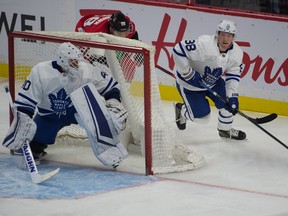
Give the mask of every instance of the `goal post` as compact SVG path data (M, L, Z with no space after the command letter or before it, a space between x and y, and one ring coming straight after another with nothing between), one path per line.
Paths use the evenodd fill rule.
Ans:
M177 140L175 131L169 125L165 117L160 95L157 77L155 71L154 56L155 52L154 47L140 41L117 37L103 33L61 32L35 32L30 31L26 32L14 32L10 33L8 41L9 57L9 84L13 100L24 81L29 74L32 67L41 61L56 60L55 51L59 44L68 41L79 47L84 56L84 60L101 69L108 70L120 85L121 95L123 103L129 114L127 127L131 138L127 144L128 152L136 146L145 159L145 169L146 175L151 175L159 173L179 172L196 169L204 165L205 161L203 156L188 148L183 145ZM64 128L57 134L60 136L70 136L74 139L81 139L86 136L85 131L77 126Z

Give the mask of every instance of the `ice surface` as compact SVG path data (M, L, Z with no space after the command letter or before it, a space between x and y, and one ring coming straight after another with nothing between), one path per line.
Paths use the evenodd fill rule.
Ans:
M165 107L165 113L169 122L183 143L198 152L204 154L207 164L202 169L181 173L159 175L152 178L143 176L144 170L144 159L140 156L133 154L118 167L118 172L103 169L95 157L89 145L85 143L79 145L66 143L54 145L48 148L48 164L39 167L39 172L55 169L59 161L65 169L37 189L29 180L29 174L22 170L17 171L13 166L7 149L0 147L0 173L0 215L27 216L33 215L58 216L84 215L144 216L195 216L284 216L288 216L288 150L244 118L240 116L236 116L234 127L246 131L248 140L240 142L233 142L220 139L217 133L217 112L213 107L209 124L203 125L188 122L186 131L178 131L174 122L174 114L172 102L163 102ZM275 121L260 125L283 142L288 144L287 128L288 124L288 118L279 116ZM3 90L3 81L0 85L0 137L1 143L8 128L8 99ZM253 118L266 115L265 114L242 111ZM56 191L51 196L41 197L49 191ZM74 195L81 188L88 193ZM54 196L60 193L68 195L61 198ZM71 163L80 165L68 167ZM67 167L62 162L68 163Z

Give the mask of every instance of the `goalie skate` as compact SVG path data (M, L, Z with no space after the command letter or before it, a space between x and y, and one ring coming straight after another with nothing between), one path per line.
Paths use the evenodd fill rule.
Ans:
M18 149L20 150L15 150L12 155L13 155L13 162L16 167L23 170L27 169L27 167L26 163L22 149ZM36 154L37 153L32 153L35 161L35 163L37 166L40 165L41 161L42 160L46 158L47 154L45 151L44 152Z

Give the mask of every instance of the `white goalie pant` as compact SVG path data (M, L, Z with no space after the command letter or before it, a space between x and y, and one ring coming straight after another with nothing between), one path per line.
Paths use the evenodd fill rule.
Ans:
M75 117L80 126L84 128L88 136L90 144L96 157L105 165L115 168L119 165L121 161L127 157L128 153L124 146L119 142L118 135L113 125L110 114L106 106L103 98L98 92L95 86L91 82L74 91L70 96L73 103L77 112L75 115Z

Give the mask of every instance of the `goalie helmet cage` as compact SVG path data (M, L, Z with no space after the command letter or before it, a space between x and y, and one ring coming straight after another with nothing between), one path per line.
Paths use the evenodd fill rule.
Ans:
M128 151L130 145L134 145L138 147L145 158L145 171L147 175L175 172L180 172L195 169L201 167L204 163L204 157L200 155L184 146L176 141L176 134L172 126L170 127L165 118L159 91L157 77L155 73L154 58L154 47L140 41L117 37L108 34L100 33L60 32L51 32L43 31L35 32L30 31L26 32L14 32L10 33L8 41L9 59L9 84L11 93L13 100L25 79L29 74L33 66L40 62L50 60L56 60L55 51L59 44L68 41L79 47L84 56L84 60L92 64L96 67L103 68L111 72L120 85L121 94L123 103L129 114L127 128L131 130L130 133L134 144L129 144ZM74 139L80 139L87 138L85 131L81 127L69 126L61 130L57 135L74 137Z

